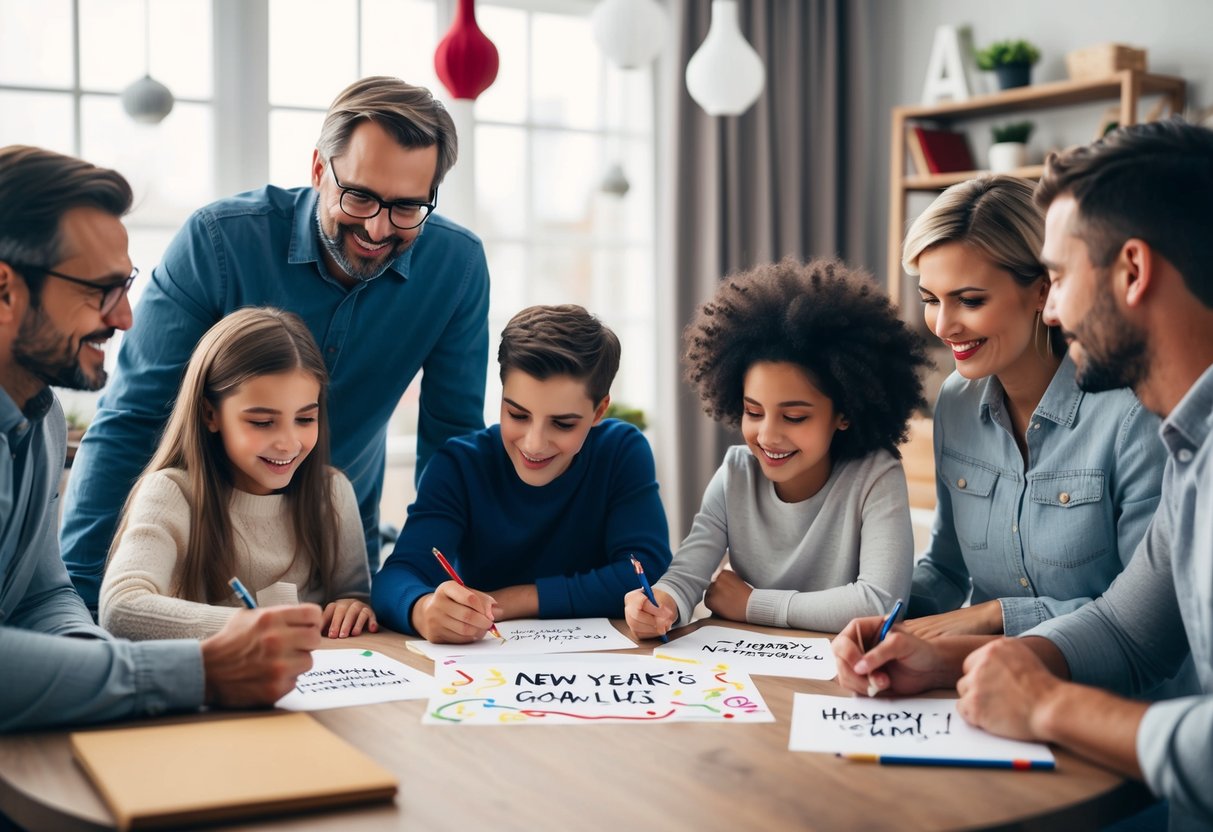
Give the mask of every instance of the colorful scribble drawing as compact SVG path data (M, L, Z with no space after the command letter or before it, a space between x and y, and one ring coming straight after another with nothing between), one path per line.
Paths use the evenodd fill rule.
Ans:
M556 663L546 664L540 658L500 665L465 665L467 672L453 661L442 668L446 675L443 696L432 699L425 721L443 724L477 724L629 722L669 722L690 720L767 721L774 720L744 674L729 674L728 666L696 670L670 668L669 664L655 660L628 664L608 665ZM478 695L492 689L493 696ZM716 681L723 685L707 687Z

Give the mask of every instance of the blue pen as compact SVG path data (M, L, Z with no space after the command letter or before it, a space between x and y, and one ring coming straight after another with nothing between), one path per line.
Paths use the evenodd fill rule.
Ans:
M641 563L634 556L630 555L630 559L633 565L643 590L648 599L654 606L659 608L652 589L643 570ZM663 643L669 643L668 635L662 634L659 637Z
M937 758L861 753L843 753L838 756L855 761L877 763L884 765L910 765L991 768L1003 768L1017 770L1055 770L1055 762L1048 760L944 758Z
M257 605L254 599L242 583L237 577L233 577L228 581L229 585L244 605L249 609L256 609Z
M875 643L878 644L884 640L894 623L903 605L902 599L897 599L881 626ZM868 682L868 688L867 692L869 697L875 696L879 691L876 683L869 673ZM863 646L861 641L860 646L862 651Z
M879 632L876 642L878 644L884 640L894 623L903 605L903 599L897 599L883 623Z

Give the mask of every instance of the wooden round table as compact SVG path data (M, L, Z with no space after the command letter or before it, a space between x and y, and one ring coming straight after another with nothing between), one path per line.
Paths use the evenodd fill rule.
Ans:
M986 828L1069 830L1095 828L1143 806L1149 797L1143 786L1065 752L1058 750L1056 772L866 765L823 754L789 752L787 746L794 692L843 694L835 683L756 675L755 682L777 720L771 724L716 724L586 725L501 728L461 728L421 725L424 701L408 701L313 712L314 717L397 775L401 787L394 803L285 817L232 828L376 830L720 829L919 830ZM0 736L0 811L28 829L111 829L113 819L70 753L67 731ZM332 647L371 648L429 673L433 663L407 649L405 636L385 632L326 644ZM231 713L212 713L128 723L134 725L231 717ZM710 620L719 624L774 634L790 632ZM148 778L171 777L171 772L148 770ZM648 653L653 645L630 652Z

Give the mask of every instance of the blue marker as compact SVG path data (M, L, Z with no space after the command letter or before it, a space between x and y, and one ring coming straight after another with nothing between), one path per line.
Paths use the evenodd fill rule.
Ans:
M241 601L248 609L256 609L257 605L252 596L237 577L232 577L228 583Z
M894 623L903 605L903 599L897 599L883 623L879 632L876 642L878 644L884 640Z
M634 556L630 555L630 559L633 565L643 590L647 598L654 606L659 608L659 605L655 598L652 588L648 581L641 564ZM669 643L668 635L662 634L659 637L663 643Z

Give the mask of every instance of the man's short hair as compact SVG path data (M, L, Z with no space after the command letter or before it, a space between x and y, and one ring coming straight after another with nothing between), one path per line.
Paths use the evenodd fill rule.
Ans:
M1209 228L1213 227L1213 130L1174 119L1123 127L1091 144L1050 153L1034 199L1045 209L1059 196L1071 193L1077 204L1077 219L1073 232L1087 245L1093 265L1106 268L1113 262L1128 238L1144 240L1180 272L1188 288L1207 307L1213 308L1213 248L1208 241Z
M588 397L597 406L608 394L620 363L621 345L615 333L581 306L576 305L531 306L516 314L503 329L498 355L502 382L510 370L516 369L542 381L558 375L566 375L585 382Z
M120 218L131 208L132 190L126 179L116 171L99 167L77 158L31 146L11 145L0 149L0 260L40 266L52 267L66 258L60 231L61 220L64 214L77 207L95 207ZM44 275L23 275L32 295L36 297Z
M327 162L345 151L355 128L364 120L374 121L393 137L398 144L409 149L437 146L438 158L432 188L437 188L456 161L458 152L456 129L452 118L442 103L434 98L429 89L408 84L398 78L387 76L370 76L354 82L337 95L327 112L316 147L323 159Z

